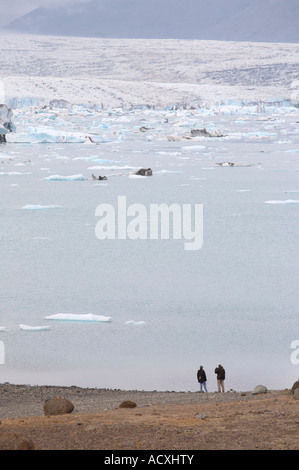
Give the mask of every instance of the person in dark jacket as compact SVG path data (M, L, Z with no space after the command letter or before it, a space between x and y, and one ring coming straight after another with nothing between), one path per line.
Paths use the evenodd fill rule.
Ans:
M206 393L207 392L207 388L206 385L207 379L206 374L203 368L203 366L200 366L200 368L197 373L197 379L200 384L200 392L203 392L203 386Z
M217 379L218 391L219 393L223 392L224 394L224 386L225 374L225 370L220 363L215 369L215 373L217 374Z

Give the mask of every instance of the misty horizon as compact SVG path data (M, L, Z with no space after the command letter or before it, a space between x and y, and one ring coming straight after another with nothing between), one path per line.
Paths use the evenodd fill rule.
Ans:
M2 30L30 34L89 37L141 39L195 39L229 41L278 42L299 42L299 32L297 26L299 22L299 6L297 0L232 0L223 5L223 0L187 0L183 3L173 0L152 0L148 2L140 0L105 0L99 1L93 0L74 2L68 0L60 5L54 4L48 5L47 1L39 2L39 6L2 26Z

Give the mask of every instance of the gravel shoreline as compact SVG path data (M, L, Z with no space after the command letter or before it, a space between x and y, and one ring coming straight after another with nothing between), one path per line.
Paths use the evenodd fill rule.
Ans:
M264 393L241 392L231 391L224 393L211 392L207 393L193 392L123 390L72 387L16 385L5 383L0 385L0 450L100 450L105 451L104 455L110 455L112 451L135 450L165 450L169 451L210 450L298 450L299 441L298 428L298 411L299 401L289 389L281 390L268 390ZM44 412L44 404L46 400L55 397L64 397L71 401L75 409L69 414L47 416ZM125 401L134 401L137 407L127 408L119 406Z
M152 405L177 405L203 403L211 402L222 403L255 400L260 400L264 398L274 398L289 391L276 390L272 390L263 395L253 395L251 391L243 392L230 391L223 393L210 392L206 393L194 392L150 391L86 388L74 386L52 386L44 385L40 386L34 385L22 385L6 383L0 385L0 419L15 418L44 415L43 406L46 400L53 397L64 397L70 400L74 405L74 414L90 414L100 411L112 410L118 408L123 401L128 400L135 402L139 408Z

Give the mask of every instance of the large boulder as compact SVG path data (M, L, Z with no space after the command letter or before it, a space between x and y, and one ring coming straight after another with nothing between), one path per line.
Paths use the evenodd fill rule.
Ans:
M267 387L263 385L258 385L253 389L252 394L253 395L263 394L267 393Z
M49 399L45 401L44 406L44 412L46 416L56 415L69 414L74 410L74 406L72 402L67 399L63 397L55 397Z
M17 446L16 450L35 450L35 448L34 443L30 440L25 439L21 440Z
M299 400L299 388L297 388L296 390L295 388L294 394L294 398L295 400Z
M127 400L123 402L119 405L119 408L135 408L137 406L136 403L129 400Z
M294 395L295 390L298 389L299 389L299 380L298 380L295 382L294 383L291 390Z

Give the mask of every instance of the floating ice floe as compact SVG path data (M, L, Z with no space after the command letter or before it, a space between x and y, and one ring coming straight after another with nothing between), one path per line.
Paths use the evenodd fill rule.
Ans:
M130 173L129 178L141 179L145 179L148 177L141 175L131 174Z
M181 155L181 152L177 152L163 151L157 151L154 153L161 155L167 155L175 157Z
M275 200L265 201L265 204L299 204L299 200L296 200L290 199L288 200Z
M191 129L190 133L191 135L191 137L225 137L225 136L221 131L217 130L209 132L205 128L201 129Z
M188 151L194 151L203 150L207 147L200 145L189 145L191 146L187 146L181 147L181 150Z
M21 330L28 331L40 331L49 330L50 328L50 326L32 326L23 324L19 324Z
M5 331L7 331L7 328L3 326L0 326L0 332Z
M190 140L197 141L202 140L206 138L216 137L219 138L224 137L228 137L219 131L218 130L209 132L204 128L205 129L192 129L189 134L183 135L185 136L171 135L167 136L168 141L178 141L187 140L192 141Z
M53 205L41 206L43 205L26 205L22 207L22 209L29 210L35 210L52 209L61 208L61 206Z
M156 174L160 174L164 175L169 174L180 174L183 172L179 170L170 170L162 169L164 170L160 170L156 172Z
M107 166L96 166L88 167L88 170L124 170L133 170L137 168L138 167L126 166L109 166L105 165Z
M61 313L57 313L59 314L49 315L51 316L46 316L45 319L50 320L54 320L75 321L82 321L101 322L111 322L113 318L106 316L91 314L79 314Z
M147 323L143 321L138 321L130 320L125 322L127 323L125 324L136 325L143 325Z
M0 155L0 161L3 163L7 163L7 161L13 161L13 160L15 157L1 152Z
M33 240L48 240L51 238L47 237L43 237L39 236L41 237L33 237Z
M214 164L216 165L214 166L227 167L249 167L254 166L254 164L248 163L244 163L226 162L219 162Z
M85 179L84 175L80 174L67 176L63 176L56 174L58 175L53 175L43 178L43 180L48 181L81 181L85 180Z
M50 128L29 128L27 133L13 133L7 134L6 138L6 142L11 143L72 143L93 143L93 135L77 133L62 131L56 131Z
M29 172L25 172L27 173L21 172L0 172L0 175L3 176L13 176L18 175L16 176L30 175L33 173Z

